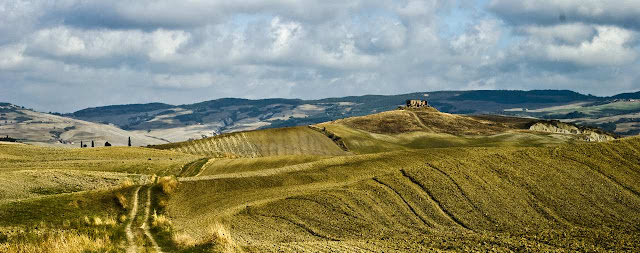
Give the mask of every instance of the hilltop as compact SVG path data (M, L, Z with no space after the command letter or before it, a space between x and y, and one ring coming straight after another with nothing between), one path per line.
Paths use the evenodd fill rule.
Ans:
M151 146L153 148L176 151L192 154L213 157L257 157L291 155L344 155L353 152L358 154L409 149L474 146L541 146L584 141L603 141L616 139L613 135L597 129L581 127L566 123L525 118L494 116L468 116L443 113L432 107L416 109L401 109L378 113L366 116L347 118L305 127L276 128L224 134L198 140Z
M315 125L316 127L341 138L348 150L359 153L375 153L379 152L412 149L479 146L551 146L563 143L572 143L586 141L599 141L614 140L615 136L597 129L580 127L562 122L523 118L488 115L470 116L452 114L440 112L433 108L396 110L370 115L343 119Z

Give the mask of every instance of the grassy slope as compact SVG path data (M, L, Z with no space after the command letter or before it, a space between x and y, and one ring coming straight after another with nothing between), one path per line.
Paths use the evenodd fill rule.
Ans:
M184 164L200 158L196 156L175 152L144 148L118 147L77 149L51 148L28 145L0 145L0 173L21 170L41 170L46 169L115 172L147 174L178 174Z
M427 109L411 111L399 110L361 117L351 118L317 125L334 133L342 138L349 150L355 153L363 154L412 149L458 147L530 147L552 146L564 143L575 143L575 136L527 131L528 125L535 120L529 119L494 117L471 117L448 114Z
M634 138L599 144L583 144L553 148L461 148L397 152L320 160L304 170L260 177L236 178L183 182L175 196L171 200L168 210L178 230L201 237L210 223L225 219L239 243L250 245L249 249L261 250L292 246L309 247L320 243L324 247L332 247L328 241L335 240L348 241L335 247L362 245L362 240L373 240L383 248L393 247L387 242L404 242L408 248L415 250L424 247L463 247L460 241L478 242L479 247L489 241L499 248L517 250L530 239L529 246L539 250L561 248L586 251L592 247L612 247L617 250L639 246L638 241L629 235L637 234L640 220L640 139ZM532 238L538 233L548 236L544 238ZM449 234L458 231L475 233Z
M257 157L291 155L342 155L346 154L329 139L323 135L306 127L294 127L290 128L273 129L226 134L214 137L199 140L155 146L153 148L172 150L192 154L213 157Z
M120 185L127 180L141 182L146 179L136 174L105 172L84 171L72 170L21 170L0 173L0 203L13 200L65 193L110 188Z
M21 225L23 221L27 223L50 220L60 222L59 219L73 217L77 219L87 215L113 214L116 204L113 193L114 188L129 178L135 183L141 183L147 180L149 175L178 174L184 165L201 157L181 153L142 148L117 147L77 149L51 148L28 145L0 145L0 218L0 226ZM53 215L57 212L64 213L63 215Z
M203 168L199 176L207 176L224 174L257 171L281 168L284 167L307 163L330 158L330 156L304 155L286 155L282 156L263 157L253 158L218 159L211 159Z

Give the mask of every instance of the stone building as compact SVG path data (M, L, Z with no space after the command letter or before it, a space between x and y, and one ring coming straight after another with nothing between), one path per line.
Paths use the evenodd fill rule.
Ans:
M410 108L414 108L425 107L429 106L427 101L425 100L407 100L406 102L406 106Z

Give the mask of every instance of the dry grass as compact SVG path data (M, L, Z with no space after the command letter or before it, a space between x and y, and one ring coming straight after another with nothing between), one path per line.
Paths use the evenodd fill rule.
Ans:
M120 183L120 188L125 188L133 186L134 184L133 180L129 179L131 178L127 178Z
M238 246L225 226L220 223L216 223L210 227L208 235L203 242L198 243L204 245L209 245L211 250L214 252L242 252L241 248Z
M172 241L178 248L183 249L191 248L195 246L196 246L197 242L192 236L188 234L183 232L184 233L178 233L173 235L172 240Z
M168 195L174 192L177 188L179 183L175 176L166 176L158 178L158 183L161 187L163 193Z
M0 252L13 253L32 253L36 252L59 253L66 253L99 252L105 252L112 247L110 239L108 237L104 238L97 238L93 239L88 236L75 233L60 233L53 236L46 236L39 241L35 242L31 241L23 241L0 244Z
M89 171L116 172L145 174L149 175L154 174L166 175L171 174L178 174L183 165L201 158L201 157L176 152L164 151L155 149L118 147L83 149L69 149L42 147L27 145L0 145L0 172L30 170L66 170Z
M128 208L128 201L127 199L122 192L116 192L115 195L116 201L119 205L121 208L126 209Z
M157 228L163 230L168 230L171 226L171 222L166 216L162 214L158 215L156 211L154 209L154 212L152 216L152 222L151 224L153 228Z

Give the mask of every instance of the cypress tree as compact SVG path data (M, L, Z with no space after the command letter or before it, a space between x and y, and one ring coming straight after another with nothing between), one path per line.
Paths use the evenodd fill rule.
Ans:
M131 147L132 146L131 143L131 139L129 136L128 141L128 146Z
M81 148L85 147L83 145L83 141L81 141Z
M96 147L94 145L94 141L92 139L91 143L91 147Z

